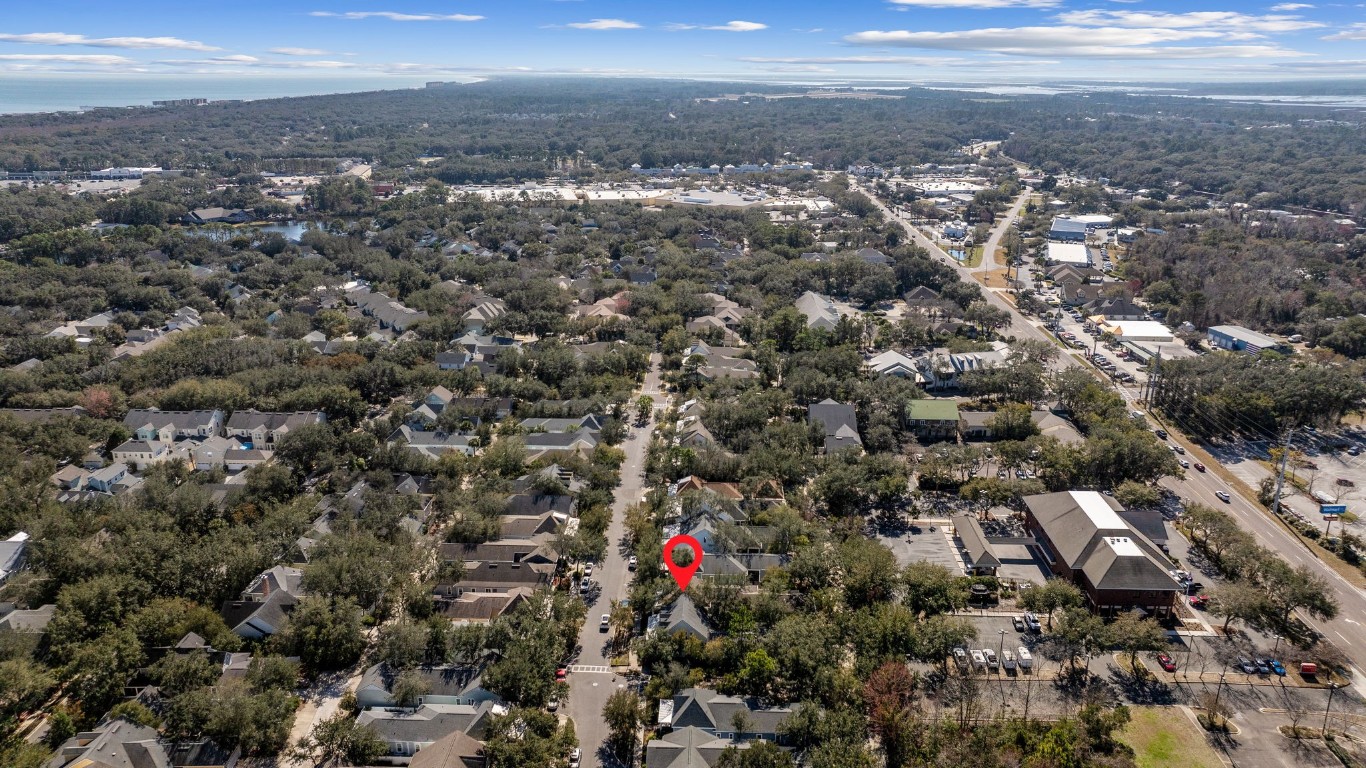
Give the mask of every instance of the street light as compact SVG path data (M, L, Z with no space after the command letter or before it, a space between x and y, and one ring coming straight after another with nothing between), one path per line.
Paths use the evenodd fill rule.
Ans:
M1337 683L1329 682L1330 692L1327 706L1325 710L1324 723L1322 730L1324 739L1327 739L1328 729L1328 723L1332 700L1335 692L1339 686Z
M998 663L1003 659L1003 647L1004 637L1007 631L1001 628L998 633L1000 639L998 653ZM998 671L1000 668L998 666Z

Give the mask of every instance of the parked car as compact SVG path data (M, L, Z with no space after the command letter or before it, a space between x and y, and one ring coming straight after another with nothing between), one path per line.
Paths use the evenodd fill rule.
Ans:
M1158 663L1164 671L1171 672L1176 672L1176 665L1171 656L1165 653L1158 653L1156 657Z
M581 763L582 753L581 748L576 747L571 750L569 757L569 768L579 768Z
M986 658L982 650L978 649L972 649L970 652L973 668L980 671L984 671L986 668Z
M1200 594L1189 598L1190 605L1194 608L1203 610L1208 607L1210 600L1209 595Z
M967 665L968 656L965 648L960 646L954 648L952 652L955 663L960 668L965 668Z
M608 614L602 614L600 621L600 632L606 632L609 630L610 622L610 618Z
M1027 628L1031 633L1041 633L1041 625L1036 616L1030 612L1026 612L1023 617Z
M1225 503L1231 503L1231 499L1230 494L1224 491L1216 491L1215 496Z
M638 566L638 560L637 556L633 555L628 559L628 569L632 571L636 570Z
M1271 667L1268 659L1263 658L1255 659L1255 663L1258 674L1270 676L1271 672Z
M1026 647L1020 646L1017 650L1019 665L1021 669L1028 670L1032 668L1032 654Z
M1247 674L1253 674L1257 672L1257 666L1249 659L1240 657L1236 663L1237 668Z
M1023 632L1026 630L1026 626L1023 617L1019 616L1014 616L1013 621L1014 629L1018 632Z
M1195 469L1200 472L1206 472L1207 468L1201 463L1198 462L1193 465Z
M558 682L566 680L568 671L567 667L559 667L556 671L555 676L555 680Z
M557 711L559 707L559 702L557 698L552 698L547 701L546 707L548 711L553 712Z
M1352 456L1357 456L1361 454L1361 447L1353 445L1348 449L1347 453Z
M1286 676L1286 670L1283 664L1279 660L1273 659L1268 659L1269 664L1274 674L1281 676Z
M990 670L994 670L998 669L999 663L996 653L990 649L984 649L983 651L986 661L987 666Z
M585 564L583 574L584 572L585 577L592 575L594 564L590 562Z

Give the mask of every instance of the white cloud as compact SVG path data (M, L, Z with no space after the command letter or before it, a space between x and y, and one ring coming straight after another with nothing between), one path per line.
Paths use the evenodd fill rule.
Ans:
M1274 12L1278 12L1293 11L1314 8L1314 4L1302 3L1281 3L1271 7L1270 10Z
M957 57L876 55L864 56L796 57L737 57L737 61L756 63L830 65L843 64L899 64L928 67L941 66L994 68L1007 67L1013 68L1052 65L1059 62L1044 60L1024 60L1011 58L991 59L973 59Z
M313 11L309 15L316 17L329 17L353 20L360 20L370 18L382 18L394 21L412 22L417 21L440 21L471 22L483 20L485 16L464 14L432 14L428 13L412 14L387 11L357 12L347 12Z
M328 55L328 51L321 49L297 47L278 47L269 49L270 53L289 56L315 56Z
M258 58L250 55L237 54L211 58L210 61L228 63L255 63L261 61Z
M633 29L640 28L641 25L635 22L620 19L604 18L600 18L584 22L576 22L567 24L568 27L579 29L600 30L610 30Z
M929 8L961 9L965 8L986 9L1021 8L1039 8L1044 9L1056 7L1061 4L1061 0L888 0L894 5L902 7L897 10L904 10L909 6Z
M134 63L129 59L119 55L79 54L0 54L0 61L26 63L75 63L108 66L128 64Z
M895 46L947 50L984 51L1013 55L1124 59L1173 58L1234 58L1299 56L1303 54L1273 45L1235 45L1190 47L1153 45L1159 43L1229 37L1227 33L1214 30L1195 29L1059 26L1045 27L993 28L945 32L868 31L846 36L845 42L861 45Z
M0 42L58 46L77 46L140 49L172 49L202 51L216 51L221 49L201 42L185 40L173 37L119 37L91 38L84 35L52 32L47 33L7 34L0 33Z
M1355 23L1343 30L1334 34L1323 37L1324 40L1333 41L1341 41L1366 40L1366 23Z
M767 28L766 24L756 22L737 20L732 20L723 25L706 26L702 29L717 31L744 32L762 30Z
M667 30L674 31L701 30L736 32L746 32L767 29L768 25L756 22L735 20L721 25L709 25L674 23L664 25Z
M1057 18L1064 24L1105 27L1176 29L1201 29L1228 32L1230 37L1251 37L1251 33L1279 33L1321 27L1322 23L1304 20L1296 16L1280 15L1267 15L1257 16L1228 11L1219 11L1176 13L1116 10L1085 10L1060 13Z

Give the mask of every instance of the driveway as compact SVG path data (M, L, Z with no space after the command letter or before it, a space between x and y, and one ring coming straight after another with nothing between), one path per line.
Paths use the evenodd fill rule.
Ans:
M600 616L610 611L611 601L627 597L631 573L626 566L629 552L616 545L623 539L625 509L639 500L644 491L644 462L657 419L653 414L645 427L633 427L630 435L621 445L626 457L621 469L620 484L614 496L613 515L606 534L610 546L604 561L595 565L593 576L601 585L601 592L590 605L579 639L582 650L569 675L570 693L565 712L574 722L583 753L582 765L586 767L614 764L603 746L608 736L608 729L602 717L603 708L611 693L626 686L625 680L612 673L607 648L609 634L599 631ZM662 407L659 366L660 355L651 356L652 366L645 379L641 393L655 398L657 411Z

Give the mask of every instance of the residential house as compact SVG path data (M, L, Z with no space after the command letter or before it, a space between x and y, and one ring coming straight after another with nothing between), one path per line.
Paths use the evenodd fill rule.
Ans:
M709 768L716 765L727 751L748 749L752 742L740 742L727 738L721 738L697 727L684 727L650 740L646 746L645 764L651 768Z
M12 535L6 540L0 542L0 586L4 585L12 576L24 568L27 557L29 534L21 531Z
M694 728L722 739L736 739L741 736L784 744L786 740L781 734L781 726L795 711L793 707L780 707L766 706L757 698L745 698L723 695L714 690L705 688L689 688L681 691L670 699L660 700L659 725L675 731ZM736 714L741 712L745 715L746 729L742 735L735 731ZM646 762L653 768L656 763Z
M864 364L868 371L874 375L884 375L910 379L918 383L924 383L924 378L918 368L916 361L897 351L885 351L867 359Z
M507 310L505 302L500 299L489 297L481 297L470 310L466 311L462 317L463 326L466 331L477 334L483 333L487 325L493 320L506 314Z
M709 642L715 635L714 630L701 614L693 600L685 594L680 594L677 598L649 618L649 631L670 634L681 633L695 638L704 643Z
M89 414L81 405L63 408L40 408L34 409L12 408L0 409L0 416L8 417L23 423L44 423L56 419L70 417L83 417Z
M855 252L855 256L868 264L878 266L890 266L892 263L892 259L878 250L869 247L865 247Z
M821 402L808 407L808 424L823 426L825 437L824 449L827 454L832 454L840 450L851 448L863 449L858 429L857 417L853 405L842 404L828 398Z
M147 440L131 439L110 450L114 462L124 464L136 470L144 470L149 467L169 462L181 455L175 448L174 444L157 440Z
M477 452L478 436L441 431L428 431L418 430L406 424L399 427L388 437L387 442L391 445L399 445L432 459L438 459L446 453L457 452L470 456Z
M534 589L527 587L515 587L506 592L488 593L466 592L452 598L440 599L435 602L436 613L456 625L469 625L473 624L486 625L530 599L534 593Z
M1169 573L1169 562L1156 544L1131 526L1119 513L1122 508L1113 498L1094 491L1069 491L1024 497L1026 523L1037 539L1039 550L1054 575L1071 581L1081 589L1090 609L1107 617L1136 609L1163 620L1172 614L1181 588Z
M700 419L693 418L678 430L678 444L684 447L701 448L716 444L715 438Z
M798 298L794 303L795 308L806 318L806 323L808 328L832 331L838 326L841 314L832 300L815 292L807 291Z
M220 223L239 224L253 221L254 215L250 210L240 209L230 209L219 207L192 210L181 219L184 224L199 225L209 223Z
M303 573L299 569L283 566L276 566L258 575L239 596L239 600L226 602L222 611L226 624L236 634L244 638L258 640L273 634L281 629L287 616L298 602L303 593L301 587Z
M600 440L598 431L587 428L581 428L572 432L533 432L522 437L526 451L531 455L571 452L587 453L592 451L598 444Z
M192 438L203 439L220 433L224 422L223 412L218 410L174 411L162 411L158 409L132 409L125 416L123 424L134 433L135 439L147 441L155 440L168 443L179 439Z
M923 440L957 440L960 418L957 402L951 399L918 399L909 401L906 406L906 417L908 426L916 437Z
M477 705L459 704L425 704L415 709L391 708L372 708L362 711L357 718L357 724L373 731L388 747L387 753L380 760L383 765L437 768L484 768L483 745L474 734L481 737L486 733L490 717L507 713L507 708L499 703L486 701Z
M960 411L959 426L958 432L964 441L982 441L994 439L993 428L996 415L996 411Z
M55 614L56 606L52 604L43 605L35 609L20 609L13 603L0 603L0 633L9 632L31 635L43 635Z
M992 351L957 353L950 353L946 350L936 349L918 359L917 364L927 390L954 390L961 387L961 378L964 374L1004 365L1009 355L1009 349L1004 342L994 342Z
M425 705L458 705L477 706L485 702L502 703L500 698L482 687L483 666L437 666L433 667L421 667L411 670L429 686L429 692L420 697L419 703ZM397 706L391 690L399 675L399 670L393 669L385 662L370 667L364 672L356 690L357 704L362 708L379 707L384 708Z
M226 434L230 437L235 437L259 450L272 450L287 434L304 426L326 423L326 414L320 411L280 412L263 412L252 410L235 411L228 420L226 426Z
M506 594L522 588L533 590L550 587L550 574L544 565L500 562L466 562L462 577L458 582L443 582L436 585L433 592L438 602L459 597L467 593Z
M1148 318L1147 310L1134 303L1132 299L1126 296L1103 298L1087 304L1083 312L1087 317L1101 316L1108 321L1133 321L1144 320Z
M87 488L100 493L111 494L115 493L117 486L129 476L129 467L125 464L116 462L91 473L85 480Z

